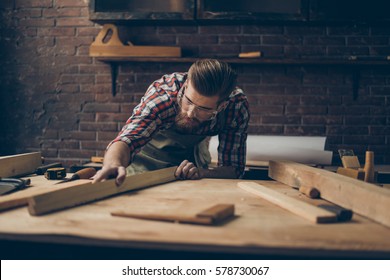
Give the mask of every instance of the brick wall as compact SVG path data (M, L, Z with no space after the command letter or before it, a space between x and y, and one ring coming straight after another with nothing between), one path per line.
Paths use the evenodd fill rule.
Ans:
M68 165L87 161L91 156L102 156L107 143L114 137L124 123L150 83L165 73L188 70L190 63L122 63L119 68L117 94L114 98L111 94L110 66L88 56L88 49L101 27L88 20L87 0L2 0L0 4L0 55L2 66L0 70L1 122L0 155L40 150L49 162L61 160ZM352 94L354 69L344 66L326 66L240 65L233 65L239 73L239 83L248 95L252 114L250 134L328 136L328 149L336 151L340 148L353 148L363 161L364 150L370 149L376 152L376 163L390 163L390 67L361 67L358 96ZM240 52L260 50L269 58L308 58L313 57L338 58L350 55L390 55L390 28L379 25L315 24L222 24L183 24L146 25L136 24L119 28L123 41L128 39L139 45L177 45L182 47L184 55L196 57L220 56L224 57L235 56Z

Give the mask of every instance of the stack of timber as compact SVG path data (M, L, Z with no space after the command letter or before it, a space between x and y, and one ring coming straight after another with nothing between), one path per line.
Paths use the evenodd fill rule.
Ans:
M364 182L324 170L311 167L298 163L286 161L270 161L269 166L269 176L275 180L298 189L302 186L312 186L319 190L322 198L340 206L351 209L355 212L382 224L390 227L390 192L388 189L380 188L373 184Z

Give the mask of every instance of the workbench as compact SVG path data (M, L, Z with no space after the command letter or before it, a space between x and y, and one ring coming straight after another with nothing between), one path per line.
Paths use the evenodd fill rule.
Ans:
M237 187L238 180L216 179L203 179L201 180L182 180L127 193L88 204L41 216L30 216L25 206L0 212L0 251L1 259L27 259L31 258L48 259L177 259L298 259L302 258L319 259L351 259L390 259L390 228L370 220L355 213L352 221L326 224L315 224L308 221ZM110 216L112 211L129 211L141 213L175 213L192 214L219 203L231 203L235 205L235 217L218 226L207 226L144 220ZM261 181L256 182L288 195L312 204L327 203L322 200L309 199L291 187L275 181ZM56 188L54 182L46 180L43 176L31 176L33 188ZM11 195L31 190L27 189Z

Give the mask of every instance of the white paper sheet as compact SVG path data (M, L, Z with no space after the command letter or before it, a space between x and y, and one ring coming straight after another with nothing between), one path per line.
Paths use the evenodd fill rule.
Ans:
M278 160L289 160L301 163L310 164L330 165L332 161L332 151L324 151L326 139L326 137L291 136L270 136L248 135L247 144L247 160L261 161ZM213 161L217 161L218 155L217 156L218 137L216 136L211 138L210 145L210 151Z

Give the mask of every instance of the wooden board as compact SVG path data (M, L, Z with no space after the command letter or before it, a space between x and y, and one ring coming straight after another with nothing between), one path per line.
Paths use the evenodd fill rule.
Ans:
M0 239L49 242L63 244L75 244L104 246L133 249L155 249L180 251L213 252L228 254L233 258L235 253L260 255L264 257L277 255L291 258L295 256L344 258L357 257L365 258L390 257L390 229L356 214L351 222L328 224L314 224L267 201L258 198L238 188L236 183L241 180L203 179L177 181L154 187L126 193L100 201L38 217L30 216L26 208L20 208L0 213ZM167 215L179 213L190 216L196 215L200 209L205 209L215 204L230 204L234 204L236 217L231 221L220 226L210 227L187 224L179 224L133 219L127 219L110 216L111 212L120 211L144 214L158 213ZM290 187L276 181L255 181L279 192L314 205L327 203L326 201L310 199Z
M336 222L337 218L336 214L317 207L302 201L295 199L271 189L253 182L239 182L238 185L240 188L257 196L267 200L289 211L310 221L314 223L323 223Z
M7 156L0 157L0 177L13 177L27 174L35 172L38 167L42 165L41 152L32 152L34 153L29 153Z
M28 177L31 181L30 186L26 189L13 193L5 195L0 196L0 214L4 211L19 207L28 206L28 199L33 196L37 195L51 192L66 188L83 184L90 182L90 180L79 180L62 184L55 185L55 183L62 181L60 180L48 180L43 176L35 176L37 175Z
M390 191L372 184L364 182L338 174L321 169L311 167L298 163L286 161L270 161L269 172L269 176L273 179L296 188L303 186L313 186L319 190L322 198L341 206L352 210L384 225L390 227Z
M117 187L115 183L115 179L108 180L92 184L93 183L88 183L74 187L62 189L44 194L33 196L28 199L28 210L31 215L41 215L67 208L76 206L112 196L121 193L163 183L170 182L176 180L174 173L177 167L168 168L147 172L126 177L126 179L120 187Z
M225 221L234 216L234 204L217 204L198 213L194 216L183 216L180 212L173 215L163 215L158 213L150 214L136 214L122 211L118 212L111 212L111 215L121 217L133 218L151 220L159 221L163 221L194 224L207 225L216 225Z
M89 55L93 57L121 57L125 56L134 57L181 57L181 49L178 47L151 46L90 46L90 50Z

